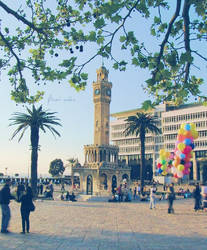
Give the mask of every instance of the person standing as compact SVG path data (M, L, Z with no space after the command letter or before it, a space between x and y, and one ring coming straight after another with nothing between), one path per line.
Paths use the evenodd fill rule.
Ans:
M2 216L1 229L1 233L9 233L8 228L7 230L11 216L11 214L9 204L11 199L15 199L15 197L11 195L10 191L10 187L11 183L10 179L6 179L6 182L4 186L1 191L0 204L1 202Z
M54 188L52 183L52 181L49 185L49 187L51 194L52 199L53 197Z
M201 201L201 189L199 183L197 183L195 188L193 192L193 195L195 200L194 209L196 211L200 209Z
M21 205L20 209L22 221L22 234L25 234L25 225L26 223L26 227L27 233L29 233L30 227L30 223L29 218L31 210L31 208L33 204L32 200L33 198L32 190L30 186L28 186L26 190L26 194L23 195L20 199Z
M120 184L120 185L117 189L117 193L119 198L119 202L122 202L123 200L123 195L122 184Z
M141 188L139 184L138 183L137 189L139 197L141 194Z
M136 200L137 196L137 187L134 187L133 199Z
M41 183L40 186L40 195L44 194L43 193L43 183Z
M175 198L174 185L174 183L171 183L170 186L169 185L167 192L168 190L168 202L169 206L168 209L168 213L174 213L173 202Z
M157 189L155 185L153 184L151 188L150 189L150 203L149 207L150 209L155 208L155 199L156 197L155 196Z

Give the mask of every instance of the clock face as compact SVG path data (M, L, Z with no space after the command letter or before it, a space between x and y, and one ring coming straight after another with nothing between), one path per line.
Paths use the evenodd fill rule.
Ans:
M109 96L111 96L111 90L109 89L106 90L106 95Z
M96 94L94 95L99 95L100 93L100 89L95 89L94 93Z

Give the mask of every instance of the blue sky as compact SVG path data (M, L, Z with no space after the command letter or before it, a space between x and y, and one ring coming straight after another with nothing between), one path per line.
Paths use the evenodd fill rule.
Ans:
M42 104L44 109L57 112L57 117L61 119L62 127L57 127L62 137L54 139L52 135L49 131L45 134L41 132L40 139L41 151L39 152L38 169L38 174L48 174L49 165L51 161L57 158L62 159L64 163L67 163L67 159L74 157L79 159L82 164L84 160L83 144L93 144L93 130L94 108L92 96L92 82L96 80L96 71L102 64L102 59L98 58L86 67L86 71L89 75L88 84L85 91L77 92L68 85L67 81L62 81L61 84L56 83L48 83L45 87L42 83L39 87L40 90L46 90L45 99L38 104ZM29 129L25 134L22 140L18 143L18 137L11 141L10 139L15 127L9 127L9 119L14 112L25 112L25 108L21 105L16 106L14 102L10 100L10 84L5 72L1 72L0 89L1 118L0 123L0 149L1 153L0 162L0 172L5 173L5 168L9 174L22 173L28 174L30 166L30 150ZM121 72L113 70L111 62L104 60L104 65L109 71L109 80L113 85L112 90L111 113L113 113L136 108L140 106L142 102L149 98L140 85L149 77L149 72L145 70L136 69L131 65L126 72ZM141 37L152 47L157 47L149 35L150 32L146 22L146 25L143 24L142 29L138 31L137 35ZM93 52L93 48L84 46L84 51L79 60L82 60ZM206 68L201 69L201 76L206 77L206 73ZM128 57L128 54L123 52L123 57ZM136 25L136 23L131 23L128 25ZM119 51L114 53L120 53Z

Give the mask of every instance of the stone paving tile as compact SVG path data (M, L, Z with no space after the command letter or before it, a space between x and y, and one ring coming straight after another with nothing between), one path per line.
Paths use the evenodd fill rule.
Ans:
M7 249L30 250L28 249L47 250L53 249L62 250L77 250L81 249L86 250L163 250L207 250L207 212L200 211L196 213L193 210L193 200L176 200L174 206L175 210L175 214L167 214L167 202L163 201L156 204L156 209L150 211L148 203L140 203L136 202L128 203L114 203L90 201L91 202L78 202L74 203L62 201L35 201L36 207L35 212L31 213L31 233L24 235L18 234L21 230L21 222L19 206L16 202L11 202L11 210L12 216L10 224L10 229L13 233L6 235L0 234L0 249Z

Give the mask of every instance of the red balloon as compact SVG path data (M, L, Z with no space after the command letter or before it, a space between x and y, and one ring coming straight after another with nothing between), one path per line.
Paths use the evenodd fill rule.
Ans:
M177 173L175 173L174 176L174 178L178 178Z
M160 163L158 163L157 166L159 168L163 165Z
M179 134L177 137L177 139L179 142L183 142L186 137L182 134Z

